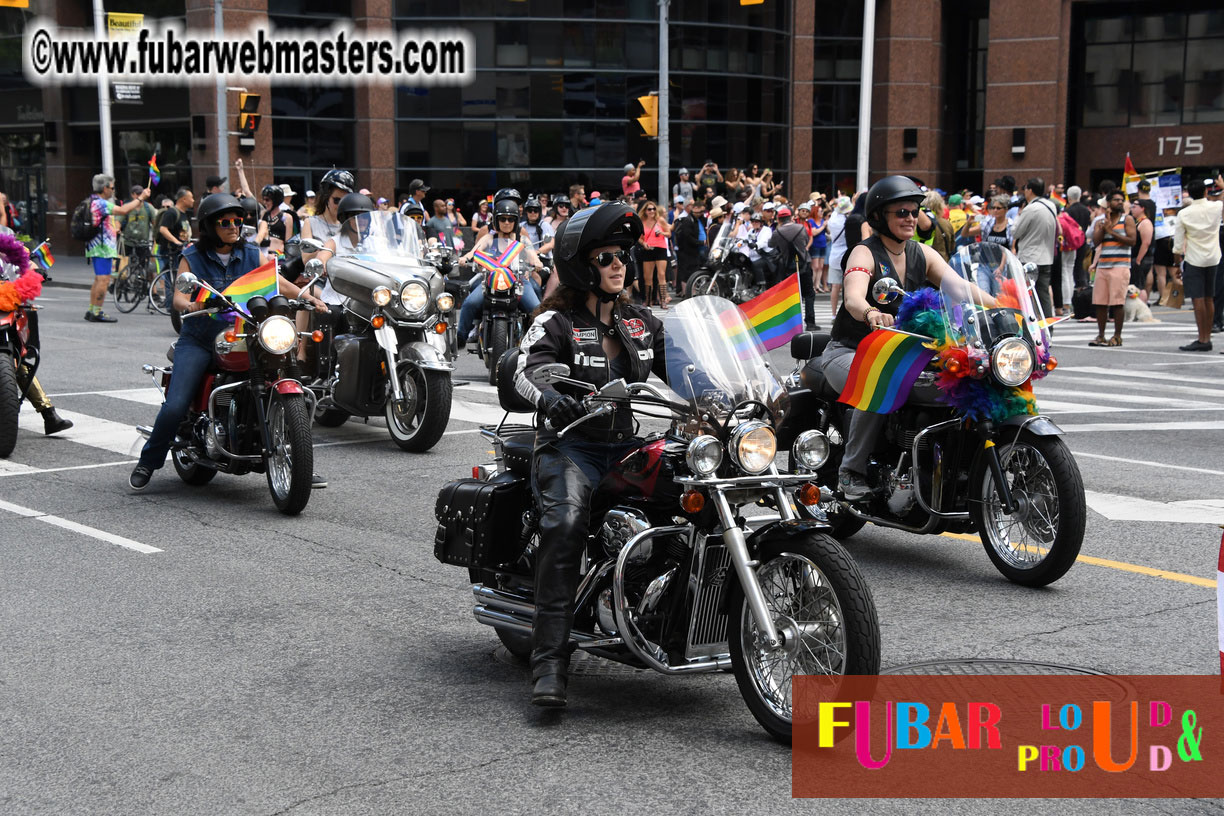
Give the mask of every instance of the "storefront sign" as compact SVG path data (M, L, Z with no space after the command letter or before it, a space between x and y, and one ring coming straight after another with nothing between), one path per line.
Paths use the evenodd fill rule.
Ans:
M1158 147L1158 155L1183 156L1190 156L1203 154L1203 137L1199 135L1188 135L1186 136L1176 136L1158 137L1157 141Z

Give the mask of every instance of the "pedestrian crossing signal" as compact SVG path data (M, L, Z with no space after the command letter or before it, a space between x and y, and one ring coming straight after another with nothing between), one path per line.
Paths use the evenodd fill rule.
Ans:
M638 97L637 100L645 113L636 120L642 128L644 135L649 138L658 138L658 94L651 94L646 96Z
M251 136L258 130L261 118L258 110L261 99L261 94L242 92L239 96L239 106L238 129L241 134Z
M260 122L261 115L257 113L240 113L238 128L241 133L245 135L252 135L258 130Z

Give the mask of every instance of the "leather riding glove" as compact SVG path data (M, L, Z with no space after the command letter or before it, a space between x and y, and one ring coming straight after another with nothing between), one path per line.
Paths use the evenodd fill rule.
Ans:
M586 411L580 403L572 397L553 391L541 394L539 408L545 413L553 429L560 430L568 426L585 415Z

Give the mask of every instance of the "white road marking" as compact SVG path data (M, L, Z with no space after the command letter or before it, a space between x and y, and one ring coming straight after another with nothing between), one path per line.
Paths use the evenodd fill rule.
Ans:
M134 464L139 460L133 459L127 459L112 462L84 465L40 469L26 466L30 469L22 471L0 472L0 478L18 475L37 475L47 473L55 473L68 471L94 469Z
M12 513L85 535L92 538L138 552L146 554L162 552L162 550L136 541L50 514L0 500L0 509Z
M1150 387L1152 383L1126 383L1125 374L1111 379L1079 376L1075 378L1074 384L1104 385L1109 387L1114 391L1124 387L1136 388L1141 385ZM1204 396L1214 397L1218 399L1224 397L1224 390L1203 388L1191 386L1162 385L1158 388L1161 394L1167 392L1185 395ZM1158 408L1157 396L1150 396L1154 408Z
M1107 432L1120 431L1150 433L1154 431L1195 430L1224 430L1224 421L1176 421L1160 423L1104 423L1068 424L1061 426L1066 433Z
M139 441L139 437L134 426L71 411L59 409L57 413L74 423L74 427L56 434L54 439L62 439L117 453L126 457L131 456L133 445ZM42 436L45 430L42 417L32 411L23 411L19 418L19 427L23 430Z
M1121 376L1142 379L1148 379L1179 383L1190 382L1219 386L1224 384L1220 378L1196 378L1174 373L1138 371L1132 370L1121 371L1104 367L1088 366L1061 366L1058 370L1075 373L1106 375L1112 377L1117 377Z
M1154 397L1149 395L1112 392L1084 391L1071 389L1053 388L1046 389L1039 386L1035 391L1038 399L1042 399L1044 391L1049 390L1056 399L1068 396L1079 397L1086 397L1106 401L1143 404L1153 406ZM1197 401L1172 399L1161 396L1159 400L1159 410L1165 410L1175 408L1182 408L1188 410L1218 410L1222 404ZM1220 392L1219 396L1224 397L1224 392ZM1042 403L1044 408L1044 399Z
M1055 414L1094 413L1101 413L1120 412L1130 410L1122 406L1106 406L1051 400L1039 397L1038 407L1042 413Z
M0 460L0 477L21 474L28 474L36 470L31 466L6 460Z
M1125 458L1093 453L1089 453L1076 451L1072 454L1077 458L1081 457L1120 462L1164 469L1170 469L1214 475L1224 476L1224 471L1154 462L1150 461Z
M1183 501L1164 503L1133 497L1085 491L1085 497L1089 507L1112 521L1143 521L1169 523L1218 524L1224 523L1224 508L1202 500Z
M160 392L154 387L145 387L147 388L130 389L101 392L96 393L109 397L159 407L163 402L163 398Z

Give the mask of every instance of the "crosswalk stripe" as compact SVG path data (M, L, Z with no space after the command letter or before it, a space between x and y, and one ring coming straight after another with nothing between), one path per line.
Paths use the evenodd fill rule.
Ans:
M1193 377L1172 373L1128 370L1124 371L1109 368L1093 366L1062 366L1059 370L1064 372L1103 375L1111 377L1124 377L1182 383L1189 382L1211 385L1224 385L1219 378L1214 379Z
M1134 423L1100 423L1068 424L1060 426L1066 433L1104 432L1111 432L1120 431L1133 432L1140 426L1145 433L1160 431L1189 430L1224 430L1224 421L1170 421L1172 422L1154 423L1143 422L1141 426Z
M1087 384L1108 386L1110 390L1102 393L1114 393L1124 388L1137 389L1141 387L1151 388L1153 384L1146 382L1141 383L1127 382L1125 376L1121 376L1108 379L1104 378L1087 376L1078 376L1074 378L1074 385ZM1185 395L1210 396L1219 399L1224 397L1224 390L1167 384L1163 384L1158 387L1161 394L1168 392ZM1150 401L1154 408L1159 406L1161 397L1155 394L1150 397Z
M1110 402L1122 402L1126 403L1152 405L1154 400L1151 396L1143 395L1069 389L1050 387L1049 391L1057 398L1069 397L1085 397ZM1220 404L1207 402L1173 399L1162 397L1160 401L1160 409L1180 408L1188 410L1214 410L1219 408ZM1045 402L1043 395L1047 389L1036 390L1036 395L1043 407ZM1220 392L1220 396L1224 396L1224 392Z
M63 409L57 409L60 415L74 423L74 427L58 433L57 438L120 454L126 457L131 455L135 446L139 443L140 439L134 426ZM23 411L19 417L19 427L23 430L40 435L45 431L42 417L33 411Z

